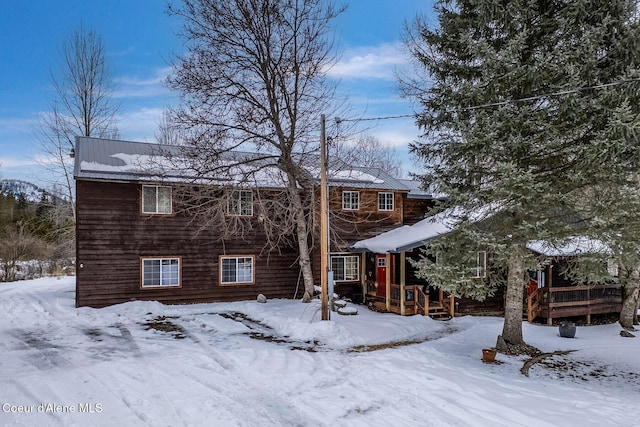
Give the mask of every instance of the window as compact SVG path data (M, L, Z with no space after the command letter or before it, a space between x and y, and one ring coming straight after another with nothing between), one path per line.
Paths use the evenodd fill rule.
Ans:
M250 256L241 256L237 257L227 256L222 256L220 259L220 282L222 285L239 284L249 284L254 283L254 257Z
M228 205L228 215L247 216L253 216L253 194L251 190L236 190L231 193Z
M378 210L383 211L394 211L394 194L390 192L379 192L378 195Z
M619 269L618 264L613 258L609 258L607 261L607 271L610 275L614 277L618 277L619 273Z
M359 192L353 191L343 191L342 196L342 210L359 210Z
M142 258L142 287L180 287L180 258Z
M486 276L486 265L487 267L486 258L486 251L478 251L477 254L477 261L476 266L473 270L473 277L476 278L485 278Z
M544 288L545 286L545 273L542 271L537 271L537 278L538 288Z
M331 256L331 267L334 274L334 281L355 281L359 280L359 257L357 256Z
M142 212L146 214L172 214L172 198L171 187L163 186L142 185Z

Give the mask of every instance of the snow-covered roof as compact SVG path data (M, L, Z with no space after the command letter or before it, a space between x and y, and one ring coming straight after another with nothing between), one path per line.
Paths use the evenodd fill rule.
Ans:
M74 177L81 179L125 181L148 181L153 180L176 181L189 181L195 176L189 164L180 160L180 147L158 144L87 137L76 138ZM367 188L409 192L409 188L399 180L380 169L341 164L339 168L330 168L327 174L330 185L351 188ZM263 187L279 188L284 186L285 178L280 170L274 165L267 164L259 168L248 167L230 158L230 162L239 163L231 169L226 177L216 176L209 179L226 183L235 182L250 182ZM306 168L313 179L319 179L319 168ZM235 158L239 156L257 156L252 153L235 152L228 155Z
M450 208L439 213L424 219L411 226L403 226L378 235L374 237L357 242L350 246L351 250L362 251L364 250L376 253L396 253L423 246L425 242L440 235L448 233L453 229L459 217L463 215L462 210L457 208ZM495 208L488 206L469 214L471 221L480 221L490 216L495 212Z
M402 226L371 238L359 241L351 245L350 249L356 251L367 251L375 253L397 253L423 246L429 240L452 231L460 211L456 209L448 209L410 226ZM570 256L600 253L609 253L610 249L601 241L582 236L575 236L559 244L553 244L549 242L540 240L530 241L527 245L528 249L546 256ZM492 215L495 210L488 207L473 214L472 221L479 221Z
M574 236L563 242L555 245L549 242L540 240L531 241L527 244L527 248L542 255L549 256L574 256L579 255L603 253L605 254L610 252L610 249L601 241L582 236Z
M424 242L442 234L448 233L452 229L445 223L440 221L436 216L425 219L411 226L404 226L389 231L368 239L357 242L349 247L353 250L364 250L375 253L395 253L400 252L424 245Z

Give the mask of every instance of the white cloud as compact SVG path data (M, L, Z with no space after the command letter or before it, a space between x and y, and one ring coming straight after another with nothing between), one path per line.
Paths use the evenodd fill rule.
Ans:
M141 78L136 76L123 76L117 77L114 81L116 88L113 95L114 98L123 98L167 96L171 94L170 90L165 85L166 78L170 71L170 67L164 67L154 70L153 74L145 78Z
M123 139L139 141L155 141L155 133L157 133L159 122L162 116L163 110L162 106L156 107L141 107L137 109L121 113L117 119L118 127Z
M13 169L24 168L32 166L38 165L37 161L33 159L24 157L25 158L5 157L0 157L0 173L4 169Z
M389 43L376 46L361 47L350 49L344 52L340 61L328 70L328 75L333 78L352 79L372 79L395 80L394 71L397 67L405 66L409 61L409 56L406 52L402 43L399 42L395 43Z
M37 118L25 118L9 117L0 118L0 133L5 134L11 135L18 134L27 134L31 133L34 127L37 123Z

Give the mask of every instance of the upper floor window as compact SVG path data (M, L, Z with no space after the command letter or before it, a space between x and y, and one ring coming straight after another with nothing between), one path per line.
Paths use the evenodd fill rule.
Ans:
M228 209L227 211L229 215L248 216L253 216L253 194L251 190L235 190L231 193L228 205Z
M378 195L378 210L383 211L394 211L394 193L390 192L379 192Z
M172 189L168 186L142 185L142 212L145 214L172 214Z
M359 210L359 192L355 191L342 191L342 210Z
M142 287L180 287L180 258L141 258L142 268Z
M254 283L254 256L220 256L220 284L224 285L239 284L249 284Z

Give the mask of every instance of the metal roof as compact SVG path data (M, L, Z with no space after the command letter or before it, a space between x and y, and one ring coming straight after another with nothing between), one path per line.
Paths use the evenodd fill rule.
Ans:
M76 137L74 175L76 179L119 181L149 181L158 180L189 181L196 177L186 163L180 166L180 147L169 145L88 137ZM338 168L329 168L328 179L331 186L360 189L373 189L394 191L415 192L418 187L414 181L402 180L393 177L379 168L342 165ZM319 166L307 168L312 177L319 180ZM232 155L252 156L256 154L237 152ZM278 171L268 175L272 178L282 172ZM274 165L271 169L277 169Z

